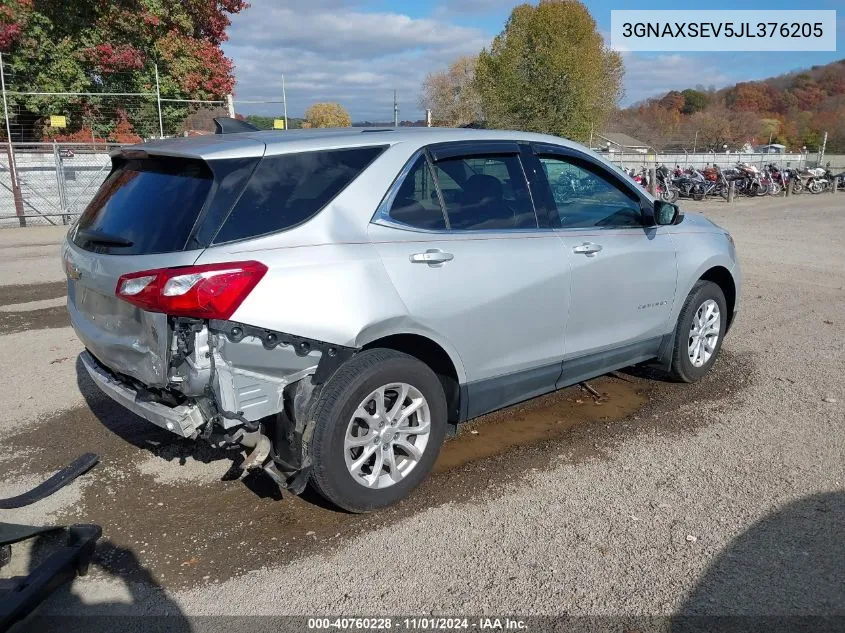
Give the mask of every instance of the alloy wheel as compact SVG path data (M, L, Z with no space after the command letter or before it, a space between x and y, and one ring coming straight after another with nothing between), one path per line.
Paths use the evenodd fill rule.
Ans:
M429 405L422 393L415 387L406 383L390 383L375 389L361 401L349 421L344 437L344 455L347 469L355 481L366 488L377 489L386 488L400 482L419 464L428 443L431 426L431 413Z
M719 339L721 320L720 310L716 301L709 299L702 303L693 317L688 342L688 353L690 361L694 367L701 367L709 361L715 350Z

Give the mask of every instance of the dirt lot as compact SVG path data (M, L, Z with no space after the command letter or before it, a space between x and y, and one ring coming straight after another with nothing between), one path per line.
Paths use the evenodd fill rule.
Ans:
M0 406L0 497L19 493L84 451L100 452L102 464L56 496L19 511L0 511L0 520L19 522L99 522L105 534L92 574L51 598L41 614L172 615L173 630L189 630L181 617L206 614L555 614L628 617L677 614L772 615L845 614L845 244L845 195L686 204L687 212L701 211L733 232L746 274L741 315L712 374L695 386L669 384L637 369L592 381L605 396L598 403L578 386L495 414L466 427L446 445L435 474L407 502L375 516L350 516L326 507L314 496L279 495L262 476L231 480L227 455L180 441L135 418L100 395L76 362L80 347L64 314L58 245L63 229L0 230L0 354L5 361ZM26 557L4 575L23 572L31 561ZM122 625L145 630L147 620L123 620ZM30 553L36 561L49 543L38 543ZM252 625L235 621L227 631Z

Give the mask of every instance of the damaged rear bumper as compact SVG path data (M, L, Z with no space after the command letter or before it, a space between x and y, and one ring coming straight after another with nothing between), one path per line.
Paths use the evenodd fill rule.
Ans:
M138 392L102 366L89 352L85 351L80 356L83 365L92 379L104 394L142 418L160 427L186 438L195 438L206 421L198 405L194 404L184 404L173 407L158 402L139 400Z
M163 389L149 386L106 366L90 350L81 353L81 361L94 382L109 397L145 420L184 438L201 439L221 448L239 447L248 451L242 469L263 469L281 486L298 493L304 486L311 462L310 439L313 432L310 410L323 384L356 350L351 348L229 321L207 321L183 318L171 320L169 335L167 387Z

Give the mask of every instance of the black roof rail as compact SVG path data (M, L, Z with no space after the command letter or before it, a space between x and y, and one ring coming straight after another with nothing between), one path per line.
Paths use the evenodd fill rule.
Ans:
M259 131L258 128L244 121L229 117L217 117L213 119L215 124L215 134L229 134L247 132Z
M395 131L395 128L366 128L360 131L363 133L365 133L384 132Z

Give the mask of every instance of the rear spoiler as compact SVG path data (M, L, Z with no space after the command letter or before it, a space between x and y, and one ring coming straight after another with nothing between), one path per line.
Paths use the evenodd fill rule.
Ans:
M228 134L259 131L260 129L244 121L229 117L218 117L213 119L215 124L215 134Z

